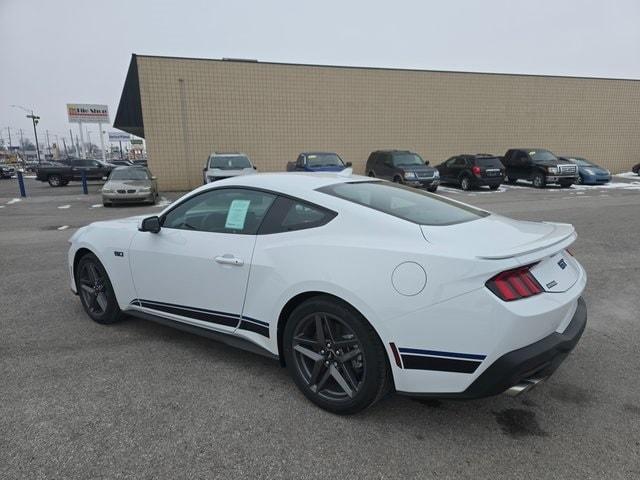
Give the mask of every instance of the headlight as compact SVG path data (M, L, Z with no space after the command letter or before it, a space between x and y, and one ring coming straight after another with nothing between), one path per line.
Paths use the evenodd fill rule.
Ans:
M587 175L594 175L595 173L592 169L588 168L585 168L584 171Z
M440 176L439 174L439 171L437 170L435 170L434 175L435 179L436 178Z
M413 179L417 178L415 172L405 172L404 174L404 178L407 179Z
M102 193L113 193L114 191L113 189L103 188L102 191Z
M149 192L151 191L151 187L141 187L140 190L142 192Z
M558 168L554 167L548 167L547 169L548 173L555 174L559 173L558 172Z

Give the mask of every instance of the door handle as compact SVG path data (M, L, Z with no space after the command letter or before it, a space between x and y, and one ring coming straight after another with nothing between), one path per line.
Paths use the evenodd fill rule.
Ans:
M238 266L242 266L244 264L243 260L234 256L230 254L226 254L224 255L215 257L215 261L218 263L222 264Z

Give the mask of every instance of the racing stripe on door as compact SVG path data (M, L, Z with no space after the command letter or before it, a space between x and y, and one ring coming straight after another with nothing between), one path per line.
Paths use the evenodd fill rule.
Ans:
M413 348L398 348L402 358L402 364L405 369L410 369L440 371L460 373L474 373L487 355L417 349Z
M174 304L142 299L133 299L130 304L142 307L207 322L232 327L236 326L240 329L250 331L261 335L270 338L269 329L269 324L260 320L246 317L241 317L233 314Z

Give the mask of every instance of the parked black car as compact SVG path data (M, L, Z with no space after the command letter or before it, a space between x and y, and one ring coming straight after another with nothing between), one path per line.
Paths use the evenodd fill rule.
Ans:
M127 160L113 159L111 160L109 160L109 164L116 166L133 166L133 163Z
M459 186L464 190L468 190L483 186L487 186L492 190L498 189L504 179L505 172L505 168L501 162L500 157L488 154L464 154L449 158L449 159L436 167L440 174L440 182L453 184Z
M100 180L108 176L114 167L96 160L72 160L67 162L65 161L58 166L41 166L36 169L36 179L40 181L47 182L53 187L66 186L71 180L76 181L81 180L84 171L88 180Z
M542 188L551 183L556 183L563 187L568 187L577 182L578 174L578 167L570 162L561 160L549 150L532 148L520 148L508 150L502 160L506 170L506 181L511 184L515 184L517 180L524 180L531 181L536 188Z
M15 167L4 164L0 164L0 179L9 178L11 178L15 173Z
M637 174L640 175L640 162L632 167L632 172Z
M424 161L417 153L405 150L379 150L371 153L366 164L366 172L368 176L385 179L415 187L423 187L432 192L436 191L440 182L440 176L438 170L432 167L428 166L428 161Z

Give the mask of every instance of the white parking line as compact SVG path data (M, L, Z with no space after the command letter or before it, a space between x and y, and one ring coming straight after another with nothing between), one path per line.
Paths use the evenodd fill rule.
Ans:
M165 197L161 197L160 201L159 201L153 206L158 207L164 207L170 205L172 202L166 198Z
M64 225L59 227L58 226L57 230L65 230L70 227L68 226L70 225Z
M10 205L21 201L21 199L19 198L14 198L5 203L8 205Z
M71 205L67 204L66 205L62 205L57 207L59 209L66 209L70 208Z
M94 204L93 206L92 204L90 208L99 208L103 207L103 204Z

